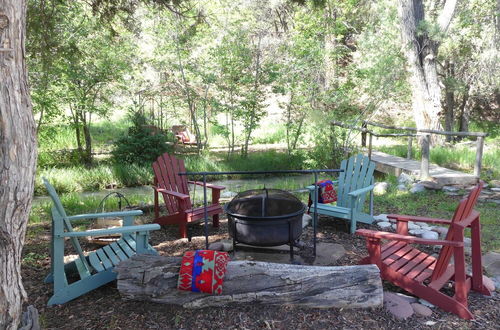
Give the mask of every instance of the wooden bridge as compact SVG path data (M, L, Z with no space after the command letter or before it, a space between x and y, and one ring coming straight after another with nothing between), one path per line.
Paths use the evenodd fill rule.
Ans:
M480 132L453 132L439 131L427 129L420 129L408 127L399 127L364 121L361 127L358 127L340 122L332 121L331 125L358 131L362 132L362 147L366 147L368 134L368 144L367 151L368 155L376 164L376 171L399 176L402 172L425 180L430 177L436 180L438 184L445 185L471 185L477 183L480 176L484 139L488 133ZM476 137L476 160L474 166L474 174L468 174L438 166L429 162L430 156L430 134L436 134L449 136ZM381 152L372 151L372 136L381 137L408 137L408 151L407 158L398 157ZM412 149L412 140L418 136L422 139L421 146L421 151L422 157L420 161L411 159ZM408 131L405 133L378 133L368 129L368 125L393 130L399 130Z
M392 174L398 176L402 173L406 173L415 177L420 177L420 168L421 164L420 161L399 157L380 152L372 151L371 158L376 164L376 170L388 174ZM439 185L472 185L477 183L478 177L472 174L468 174L438 166L430 163L429 168L429 176L435 179Z

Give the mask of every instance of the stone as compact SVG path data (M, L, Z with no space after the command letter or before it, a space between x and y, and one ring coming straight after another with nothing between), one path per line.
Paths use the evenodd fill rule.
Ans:
M412 303L411 305L415 313L421 316L428 317L432 315L432 310L428 307L418 303Z
M323 266L327 266L332 265L339 259L344 256L346 252L344 248L341 244L329 243L325 243L319 242L316 247L316 257L312 265Z
M426 190L425 186L419 183L415 184L414 184L410 190L410 194L411 192L412 194L425 192Z
M421 229L411 229L413 230L409 230L409 234L413 236L420 237L421 237L421 236L425 231Z
M467 247L471 247L471 242L472 244L471 238L465 237L464 238L464 246Z
M236 196L238 194L235 192L229 191L225 191L221 193L220 197L223 198L232 198Z
M422 228L418 225L410 221L409 223L408 221L408 229L411 230L420 229Z
M409 175L405 173L401 173L398 178L398 183L403 184L410 184L414 182L414 179Z
M237 249L237 251L233 253L231 260L235 261L236 260L251 260L267 262L285 264L290 264L291 261L289 253L278 253L280 252L275 253L263 252L249 251ZM299 255L295 254L294 257L294 263L304 264L304 260Z
M399 184L397 187L398 191L406 191L409 189L405 186L407 185L401 184Z
M443 186L437 182L433 181L420 181L419 184L423 185L426 189L437 190L441 190Z
M215 242L211 243L208 247L209 250L219 251L223 251L223 243L219 241L220 242Z
M448 228L444 227L437 226L437 227L432 228L432 231L434 231L438 233L442 236L446 236L447 232L448 232Z
M424 231L421 235L422 238L426 239L430 239L437 240L439 238L439 234L437 232L431 231Z
M387 216L387 214L380 214L378 215L373 217L374 221L377 222L388 222L389 220Z
M412 316L414 312L412 307L408 301L391 292L384 292L384 307L396 318L400 320L406 319Z
M491 191L496 192L500 192L500 188L495 188L497 187L493 188L490 188Z
M374 194L378 195L382 195L386 193L388 193L387 192L389 185L387 182L376 182L373 190Z
M495 291L495 284L493 280L488 277L484 275L483 276L483 284L486 288L492 292Z
M494 252L489 252L482 256L482 263L484 268L488 275L492 276L493 277L500 277L500 253Z
M391 227L394 231L395 230L397 229L397 224L392 224Z
M401 293L396 293L397 296L404 299L410 303L410 304L418 301L418 298L413 296L411 296Z
M442 189L442 191L447 192L458 192L459 190L459 188L454 186L443 186Z
M380 222L376 224L378 225L377 226L382 229L386 229L390 227L391 227L391 223L389 222Z
M430 308L434 308L435 306L431 303L425 300L420 298L419 301L419 303Z
M432 326L436 324L438 322L432 321L426 321L424 324L428 326Z
M308 214L304 214L302 218L302 228L305 228L311 224L312 220L312 216Z

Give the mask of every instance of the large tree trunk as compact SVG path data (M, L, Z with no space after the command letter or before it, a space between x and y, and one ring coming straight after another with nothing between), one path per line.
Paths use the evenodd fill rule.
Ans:
M21 256L33 193L36 156L35 126L27 81L27 73L25 63L26 1L22 0L0 0L0 329L17 329L21 320L22 303L26 296L21 279Z
M423 0L400 0L398 9L401 23L401 35L404 48L404 54L407 60L409 75L409 81L412 92L412 104L414 119L418 128L422 129L424 128L438 130L442 130L442 126L440 122L441 102L441 89L437 71L436 59L439 42L431 38L424 27L425 18ZM453 16L455 9L457 0L447 0L437 22L440 32L445 33ZM441 140L434 135L433 141Z
M118 273L118 288L122 296L127 299L141 300L180 305L186 308L199 308L246 303L275 304L281 305L285 304L313 308L360 308L381 306L383 299L383 290L378 268L374 265L331 267L307 266L248 261L229 261L221 295L210 295L177 290L178 275L181 262L181 257L173 257L140 255L123 262L115 269Z

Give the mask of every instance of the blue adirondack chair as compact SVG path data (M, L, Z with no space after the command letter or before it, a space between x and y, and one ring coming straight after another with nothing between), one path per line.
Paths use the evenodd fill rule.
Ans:
M149 231L160 229L159 224L133 225L134 217L142 214L141 211L112 212L95 214L87 214L72 216L67 216L60 200L55 190L44 177L44 183L53 202L52 211L51 269L44 283L53 283L54 290L53 295L48 301L48 305L63 304L103 285L116 279L117 274L113 272L114 266L136 254L157 254L153 247L148 244ZM98 218L119 217L123 218L124 227L108 229L74 232L71 223L72 221ZM122 234L121 238L115 242L85 255L79 243L78 238L92 236L110 235L111 234ZM64 246L65 238L69 238L78 255L77 259L68 263L64 264ZM70 283L69 279L73 279L76 276L76 281Z
M353 234L356 229L356 223L361 222L369 224L373 223L372 195L373 186L373 173L376 165L367 157L359 154L341 162L341 169L345 171L340 173L338 181L333 181L337 191L338 199L335 205L317 203L317 213L343 219L350 221L350 233ZM370 193L370 213L368 214L363 212L363 208L367 193ZM312 192L310 193L313 203L309 212L314 212L314 185L306 187Z

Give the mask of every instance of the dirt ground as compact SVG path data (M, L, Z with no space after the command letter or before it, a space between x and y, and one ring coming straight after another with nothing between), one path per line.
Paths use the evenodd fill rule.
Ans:
M398 320L381 307L373 309L310 309L285 306L267 306L255 304L243 304L237 307L223 308L209 308L198 310L189 310L176 306L137 301L123 301L114 283L104 286L63 305L47 307L46 304L52 293L52 286L42 282L50 267L49 248L50 224L30 225L24 252L23 278L29 301L26 304L33 304L39 310L42 327L48 329L246 329L417 329L425 328L446 329L500 329L500 299L498 293L489 298L472 292L469 297L470 308L476 320L468 321L434 307L431 317L413 316L405 320ZM347 253L337 261L337 265L355 265L361 257L366 255L364 238L350 235L345 223L341 221L334 221L330 218L320 218L318 226L318 242L342 243ZM181 256L185 250L204 248L203 225L193 225L193 241L177 239L177 227L171 226L152 233L151 244L156 247L160 254ZM312 251L312 230L309 226L302 235L301 240L306 246L300 253L304 260L309 261ZM220 228L210 228L210 243L227 237L227 221L222 219ZM397 292L401 290L385 282L384 290ZM75 254L67 243L67 254ZM429 321L436 322L431 326L425 325ZM88 244L85 249L93 248Z

